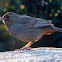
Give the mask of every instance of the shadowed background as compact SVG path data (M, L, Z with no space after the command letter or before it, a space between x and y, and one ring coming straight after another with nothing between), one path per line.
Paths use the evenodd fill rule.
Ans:
M51 22L57 27L58 27L62 28L62 0L0 0L0 18L2 16L7 12L14 12L20 15L26 15L34 17L41 18L45 19ZM10 34L9 34L5 25L5 24L2 23L2 21L0 21L0 51L3 51L14 50L18 48L22 47L27 43L18 40L15 38ZM39 41L40 42L37 42L30 47L61 47L62 49L62 33L60 32L56 32L50 35L46 35L42 37Z

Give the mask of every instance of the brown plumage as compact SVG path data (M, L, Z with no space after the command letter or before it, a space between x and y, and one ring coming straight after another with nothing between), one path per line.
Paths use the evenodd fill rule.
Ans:
M31 45L32 44L38 40L44 35L49 35L49 34L59 31L57 32L62 32L62 29L60 28L54 27L54 25L48 21L43 19L31 17L29 16L21 16L12 12L10 12L6 13L2 18L1 16L0 20L4 20L4 24L5 23L7 27L9 32L15 37L20 40L27 42L30 42L21 49L28 49L29 45L30 47Z

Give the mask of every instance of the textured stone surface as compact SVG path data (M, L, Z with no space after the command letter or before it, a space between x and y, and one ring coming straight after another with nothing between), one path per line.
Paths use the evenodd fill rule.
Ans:
M49 62L62 62L62 48L48 48L44 47L42 48L33 48L32 50L28 50L16 51L12 51L4 52L0 52L0 62L46 62L44 61Z

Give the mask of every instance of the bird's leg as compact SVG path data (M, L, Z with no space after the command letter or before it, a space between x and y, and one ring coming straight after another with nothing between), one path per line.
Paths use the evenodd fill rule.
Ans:
M31 41L22 48L21 48L14 51L24 50L28 50L32 48L28 47L30 46L36 41Z
M34 42L35 41L30 41L29 43L25 45L22 49L24 50L25 49L30 49L29 45L30 47Z

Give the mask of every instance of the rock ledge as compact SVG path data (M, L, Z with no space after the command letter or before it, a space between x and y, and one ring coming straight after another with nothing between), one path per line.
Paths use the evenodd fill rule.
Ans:
M50 48L42 47L40 48L34 48L30 50L26 50L18 51L12 51L4 52L0 52L0 62L46 62L44 61L49 62L62 62L62 48Z

